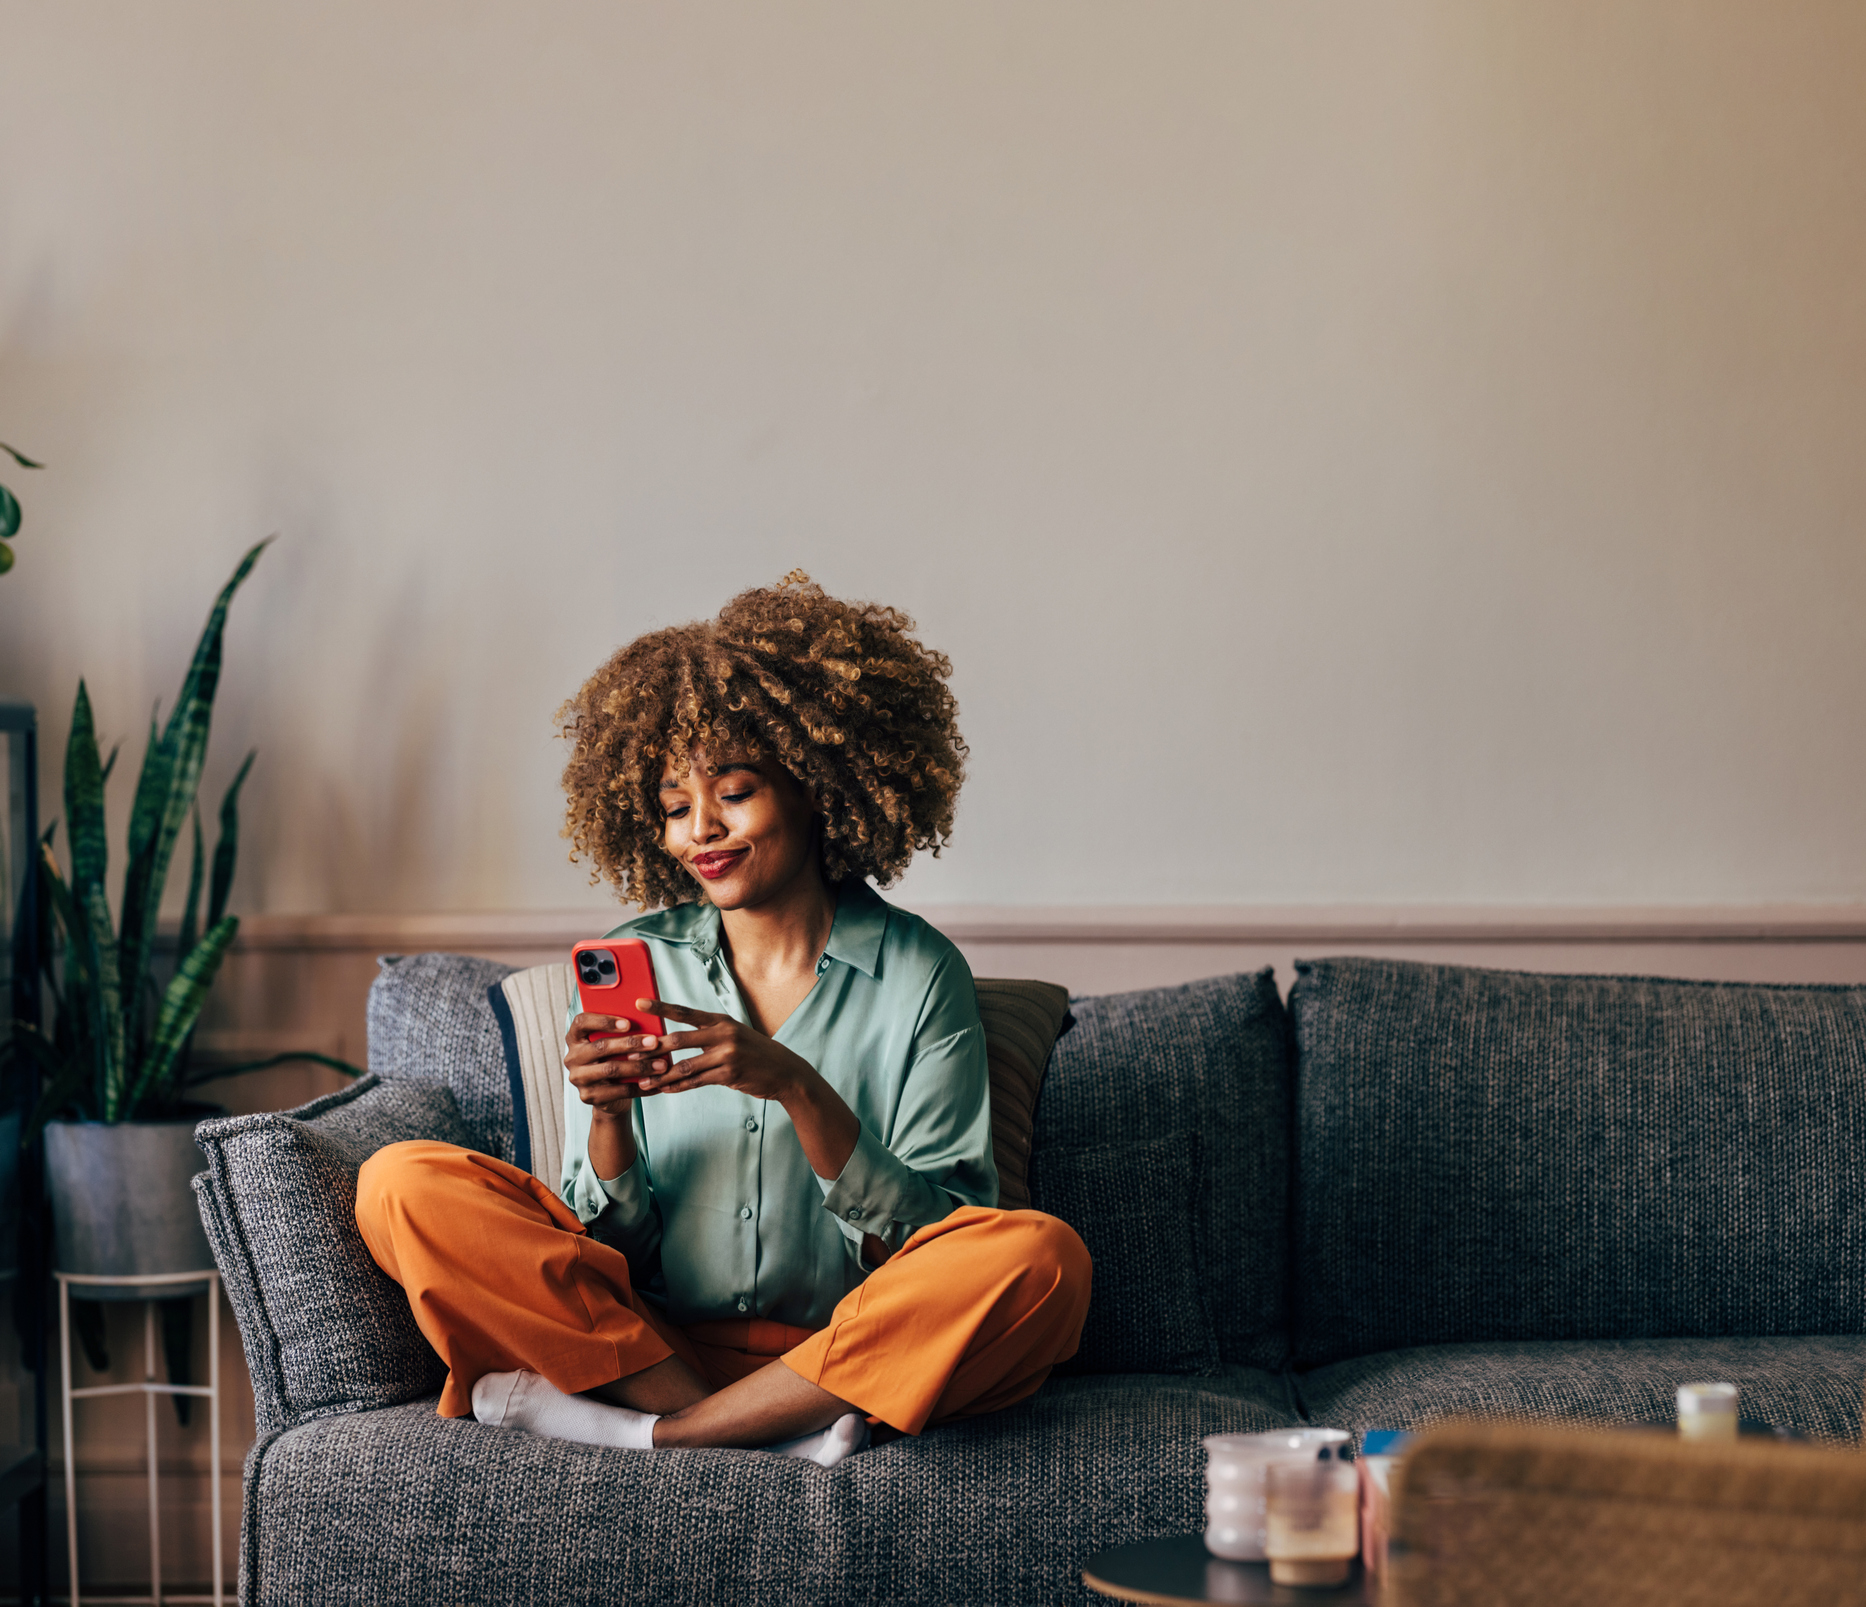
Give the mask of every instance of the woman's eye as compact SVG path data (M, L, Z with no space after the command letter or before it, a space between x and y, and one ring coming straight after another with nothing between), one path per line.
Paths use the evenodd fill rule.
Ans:
M671 820L682 818L689 812L688 806L680 806L664 812L664 819Z
M748 789L747 791L722 795L722 801L729 803L738 803L744 801L753 795Z

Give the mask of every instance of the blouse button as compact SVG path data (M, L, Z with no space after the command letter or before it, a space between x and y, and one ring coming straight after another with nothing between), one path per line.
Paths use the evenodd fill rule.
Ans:
M742 1313L749 1311L749 1301L745 1298L741 1297L737 1303L737 1309Z
M748 1117L745 1122L745 1127L748 1132L755 1132L758 1128L758 1124L755 1118Z
M740 1219L749 1220L753 1215L752 1208L748 1205L741 1207L739 1213Z
M847 1210L846 1215L847 1220L852 1221L857 1221L861 1219L863 1215L862 1209L858 1206L852 1206Z

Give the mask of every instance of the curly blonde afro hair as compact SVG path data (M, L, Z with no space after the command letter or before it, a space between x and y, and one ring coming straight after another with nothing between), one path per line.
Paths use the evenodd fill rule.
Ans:
M891 885L920 848L937 854L949 840L967 751L957 728L949 659L915 640L913 620L893 608L833 599L799 569L773 587L748 590L731 600L714 619L658 630L620 648L558 712L558 726L574 750L563 775L572 861L586 856L627 902L649 909L703 898L703 891L663 847L659 787L669 760L683 777L697 746L714 758L772 756L804 789L821 820L822 869L832 884L852 875Z

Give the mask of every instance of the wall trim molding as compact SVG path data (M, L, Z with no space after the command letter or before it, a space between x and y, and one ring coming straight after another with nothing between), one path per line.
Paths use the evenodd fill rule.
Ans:
M1121 945L1247 944L1276 946L1343 943L1406 944L1857 943L1866 940L1866 904L1780 904L1763 905L1639 906L1364 905L1318 906L1061 906L915 905L917 911L956 942ZM357 951L394 952L559 949L600 932L614 920L604 909L524 912L278 914L243 917L237 947L250 951Z

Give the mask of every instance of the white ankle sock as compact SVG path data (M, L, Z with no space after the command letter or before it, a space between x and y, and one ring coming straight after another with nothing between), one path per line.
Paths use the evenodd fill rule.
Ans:
M563 1392L535 1372L518 1371L484 1374L471 1391L474 1416L481 1423L529 1432L540 1436L625 1449L653 1449L653 1428L658 1416ZM851 1411L820 1431L765 1447L770 1453L807 1459L826 1469L868 1447L871 1429L863 1415Z
M808 1459L825 1468L833 1467L846 1458L866 1448L870 1439L870 1427L862 1414L852 1412L844 1415L826 1428L811 1434L765 1447L771 1453Z
M526 1431L540 1436L625 1449L652 1449L655 1415L605 1403L584 1395L568 1395L534 1372L523 1370L483 1375L471 1391L474 1416L481 1423Z

